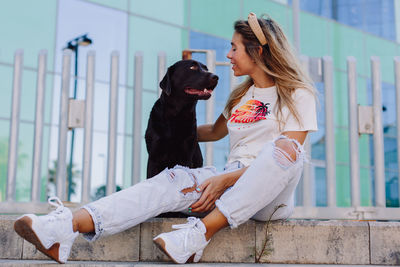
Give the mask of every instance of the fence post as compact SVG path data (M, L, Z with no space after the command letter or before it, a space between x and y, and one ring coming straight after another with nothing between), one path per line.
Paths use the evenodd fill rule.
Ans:
M12 94L12 105L10 127L10 134L8 154L7 186L6 201L15 201L16 185L16 177L18 157L18 143L19 133L20 111L21 87L22 83L23 61L23 50L16 50L14 58L14 66Z
M136 52L135 57L135 61L134 78L135 76L134 85L134 103L133 126L132 133L133 137L132 160L133 160L132 169L132 184L135 184L139 182L141 177L141 155L142 133L141 125L142 115L142 104L143 82L143 52Z
M209 98L206 102L206 123L209 124L214 123L214 113L215 99L215 95L213 94L210 99ZM215 50L207 50L206 55L206 64L209 72L214 73L216 72L216 54ZM206 165L210 166L213 165L213 143L211 142L206 142L205 147L205 159Z
M118 106L118 102L119 62L119 54L117 51L113 51L111 55L111 66L110 79L109 112L109 118L108 141L107 164L107 176L106 195L109 195L115 192L116 182L116 150L117 136Z
M371 71L373 95L373 103L374 125L374 132L373 136L374 146L374 152L375 158L374 162L375 180L375 203L377 207L386 207L385 184L384 159L383 127L382 126L382 111L381 88L380 63L379 57L371 56Z
M157 95L160 96L162 91L159 85L163 78L166 73L166 53L163 51L162 51L158 53L158 82L156 87L158 91L157 90Z
M356 59L350 55L347 59L348 90L348 105L349 127L349 142L350 164L351 190L352 206L356 207L360 206L360 173L359 154L358 115L357 92L357 82Z
M314 182L312 172L312 168L311 163L307 162L304 163L302 184L300 184L300 188L298 189L302 189L302 204L307 207L314 206L315 194ZM309 67L309 58L306 56L301 56L300 59L303 69L305 69L308 73ZM307 136L304 142L304 147L308 154L311 159L311 147L310 138L311 137ZM297 191L300 192L300 190Z
M84 204L90 201L91 170L92 156L92 150L93 128L93 119L94 97L95 73L95 51L89 51L87 55L87 63L86 86L85 106L84 129L84 145L83 158L82 181L82 198L81 200Z
M66 176L67 172L66 168L67 146L68 124L68 110L70 82L71 61L71 57L72 51L67 49L63 51L62 70L62 82L61 89L60 106L59 125L58 148L57 166L56 175L56 193L58 197L62 200L66 201Z
M36 202L40 201L41 185L41 175L42 153L43 133L44 111L45 102L44 94L45 96L46 75L46 71L47 51L42 49L39 54L38 65L37 84L36 101L35 124L34 140L33 161L32 171L31 194L31 198L32 202Z
M400 57L398 56L394 58L395 72L395 81L396 101L396 110L397 130L397 150L398 168L398 172L400 175ZM398 178L398 191L400 195L400 178ZM399 196L399 200L400 202L400 198Z
M325 155L326 161L326 168L327 202L327 207L336 207L336 164L335 141L334 111L333 80L333 62L331 56L324 56L323 59L323 71L324 91L325 113L325 129L326 151Z

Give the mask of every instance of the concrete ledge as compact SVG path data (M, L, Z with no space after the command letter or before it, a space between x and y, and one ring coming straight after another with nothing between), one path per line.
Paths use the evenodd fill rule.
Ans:
M269 233L266 252L261 258L261 262L278 263L317 264L369 264L369 234L367 222L339 221L284 221L271 223ZM257 248L260 252L265 239L266 231L266 223L256 223Z
M22 248L24 241L18 234L14 231L13 224L15 220L19 216L0 216L0 258L5 259L20 259L22 255Z
M354 264L365 265L372 264L391 265L400 265L400 222L327 221L290 220L270 222L268 240L265 252L261 258L261 263L324 264L343 264L350 265ZM169 262L168 258L153 245L152 238L162 232L170 231L173 224L185 223L187 219L179 218L155 218L116 235L104 238L92 243L86 242L82 237L78 238L72 249L70 261L129 262ZM255 263L256 249L259 254L265 237L266 223L262 222L249 221L236 229L227 228L218 233L204 251L201 262L228 263ZM13 223L17 216L0 216L0 259L41 260L47 259L30 244L22 240L13 230Z
M370 225L371 259L371 264L380 264L395 265L400 266L400 223L396 222L370 222L369 225Z

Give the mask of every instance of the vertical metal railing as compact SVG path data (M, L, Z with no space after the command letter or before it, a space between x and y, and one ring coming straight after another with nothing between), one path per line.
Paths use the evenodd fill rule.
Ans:
M18 160L18 143L19 131L20 113L21 91L22 82L23 62L23 50L17 50L14 57L14 71L13 76L12 99L12 105L10 125L10 134L8 154L7 186L6 197L7 201L15 201L16 185L17 162Z
M304 164L302 180L300 184L299 190L297 192L301 195L297 198L302 201L302 206L309 207L314 206L315 194L314 182L312 178L313 177L312 172L312 167L311 162L307 161ZM303 145L308 157L311 158L311 144L309 134L305 140ZM305 56L301 56L300 59L303 69L308 70L310 66L310 62L309 57Z
M214 93L209 100L206 103L206 124L210 124L214 123L214 114L215 98ZM216 71L216 55L215 50L208 50L206 53L206 64L209 72L215 73ZM213 165L213 146L212 142L206 142L205 147L205 164L209 166Z
M119 70L119 52L113 51L111 57L111 66L110 83L109 106L109 118L108 141L107 166L107 176L106 195L112 194L116 189L116 158L117 136L118 107L118 92Z
M132 167L132 184L135 184L139 182L141 178L141 155L142 133L141 125L142 115L142 102L143 80L143 52L138 52L135 54L134 61L135 66L134 71L134 98L133 125L132 134L133 138L132 143L133 144L132 151L132 158L133 162Z
M92 150L93 128L94 98L95 76L95 51L89 51L87 55L86 87L85 106L84 129L84 143L83 156L82 179L82 194L81 201L84 203L89 202L90 198L91 173L92 159Z
M34 203L40 201L41 185L41 175L42 155L43 133L44 116L45 98L46 72L47 51L41 51L39 55L38 64L37 82L36 103L35 121L34 140L33 158L32 171L31 194L31 199Z
M351 198L353 206L360 206L360 175L359 152L359 145L358 122L358 115L357 92L357 80L356 59L353 57L348 57L347 59L348 101L348 113L349 121L348 119L349 135L349 150L350 166L351 188Z
M326 152L325 156L326 162L326 176L327 198L327 206L332 207L336 206L336 163L335 140L334 111L334 99L333 92L334 88L333 81L333 59L329 56L324 56L322 60L323 72L324 92L325 114L325 146Z
M322 77L316 78L324 83L326 171L327 199L327 207L315 207L313 165L305 164L301 197L303 217L316 218L351 218L378 219L397 218L395 214L400 214L400 209L386 208L383 138L380 63L377 57L371 57L371 69L373 100L373 106L367 107L359 107L357 101L357 80L356 61L354 57L348 57L347 61L349 126L349 147L352 208L336 207L336 173L333 80L333 63L331 57L322 57ZM6 200L8 205L0 205L0 211L10 210L15 206L20 212L23 203L8 203L15 202L16 172L18 149L18 132L23 64L23 51L17 51L15 55L12 106L10 122L9 160L7 181ZM62 200L66 200L66 166L69 106L68 104L71 74L71 51L67 50L63 52L58 141L58 148L56 180L56 193ZM41 164L43 142L44 106L44 101L46 73L46 52L42 51L39 55L38 63L34 142L31 195L33 204L40 204ZM95 54L92 50L87 57L86 91L84 125L82 187L82 202L88 202L90 198L90 182L92 153L95 71ZM117 119L118 96L119 54L114 51L111 56L111 65L109 121L106 194L108 195L115 191L116 181ZM143 53L135 53L134 86L132 177L132 184L140 181L141 159L141 147L143 142L142 127L143 61ZM375 205L371 207L361 207L359 140L360 133L373 133L374 148L375 192ZM400 123L400 56L394 59L395 76L397 125ZM206 50L193 50L197 52L206 53L207 65L210 71L215 72L216 65L230 65L224 62L216 62L214 51ZM166 64L166 53L158 53L158 83L165 74ZM214 119L214 108L215 102L211 100L206 102L206 123L212 123ZM303 67L315 70L316 58L302 57ZM369 119L368 123L373 126L373 131L366 131L361 129L365 116ZM212 147L206 150L206 159L205 164L212 164ZM230 89L236 84L237 80L232 74L232 69L229 73ZM305 145L308 151L312 147L308 139ZM400 142L398 142L398 154L400 163ZM400 141L400 130L396 136Z
M162 95L161 94L161 89L159 86L159 85L163 78L166 73L167 66L166 65L166 53L163 51L162 51L158 53L158 77L157 82L158 96Z
M380 207L386 207L385 184L384 157L383 129L382 116L381 78L380 69L380 58L372 56L371 59L371 74L372 80L373 102L373 113L374 121L373 125L374 131L373 135L374 151L374 161L375 183L375 206Z
M396 112L397 132L397 153L398 173L399 173L398 177L400 177L400 57L395 57L394 60L395 79L396 105ZM400 179L398 182L398 186L399 202L400 200ZM400 206L400 201L399 204Z
M67 168L66 164L67 150L68 122L68 107L70 83L71 59L72 51L67 49L63 51L62 68L62 82L61 89L60 106L59 123L58 146L57 166L56 173L56 193L58 197L62 200L66 200L66 180Z

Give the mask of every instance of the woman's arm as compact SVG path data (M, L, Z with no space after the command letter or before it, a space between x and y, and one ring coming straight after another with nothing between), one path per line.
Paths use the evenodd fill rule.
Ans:
M236 182L247 169L249 167L245 167L235 171L223 174L209 178L204 183L199 186L200 192L202 192L200 199L191 206L193 212L205 212L210 210L215 207L215 202L225 191L228 187L233 186ZM301 144L303 144L307 135L308 131L288 131L281 134L286 136L290 139L295 139ZM278 146L282 149L290 156L291 160L295 161L297 156L296 150L287 142L282 141L278 140L277 143L279 142Z
M198 140L199 142L216 141L221 139L227 135L228 133L227 125L227 121L223 115L221 114L218 118L216 122L212 124L201 125L197 127L197 132Z
M220 196L224 193L226 189L234 185L241 175L246 171L248 167L246 167L232 172L226 173L216 176L214 176L208 179L199 186L200 192L202 192L200 199L191 206L193 212L205 212L211 210L215 207L215 201L220 198Z

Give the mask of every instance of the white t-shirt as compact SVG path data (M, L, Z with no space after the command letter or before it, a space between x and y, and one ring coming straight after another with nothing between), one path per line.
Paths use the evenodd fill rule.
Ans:
M299 124L286 106L282 108L282 117L285 123L282 124L282 130L279 132L279 126L276 115L276 106L277 97L276 86L265 88L258 88L253 85L241 99L239 103L233 108L229 120L227 114L223 113L224 117L228 120L227 125L230 138L230 153L228 159L228 164L239 160L244 166L248 166L256 157L266 143L278 137L282 132L291 131L317 131L316 106L315 99L312 93L305 89L296 89L292 96L297 111L302 125Z

